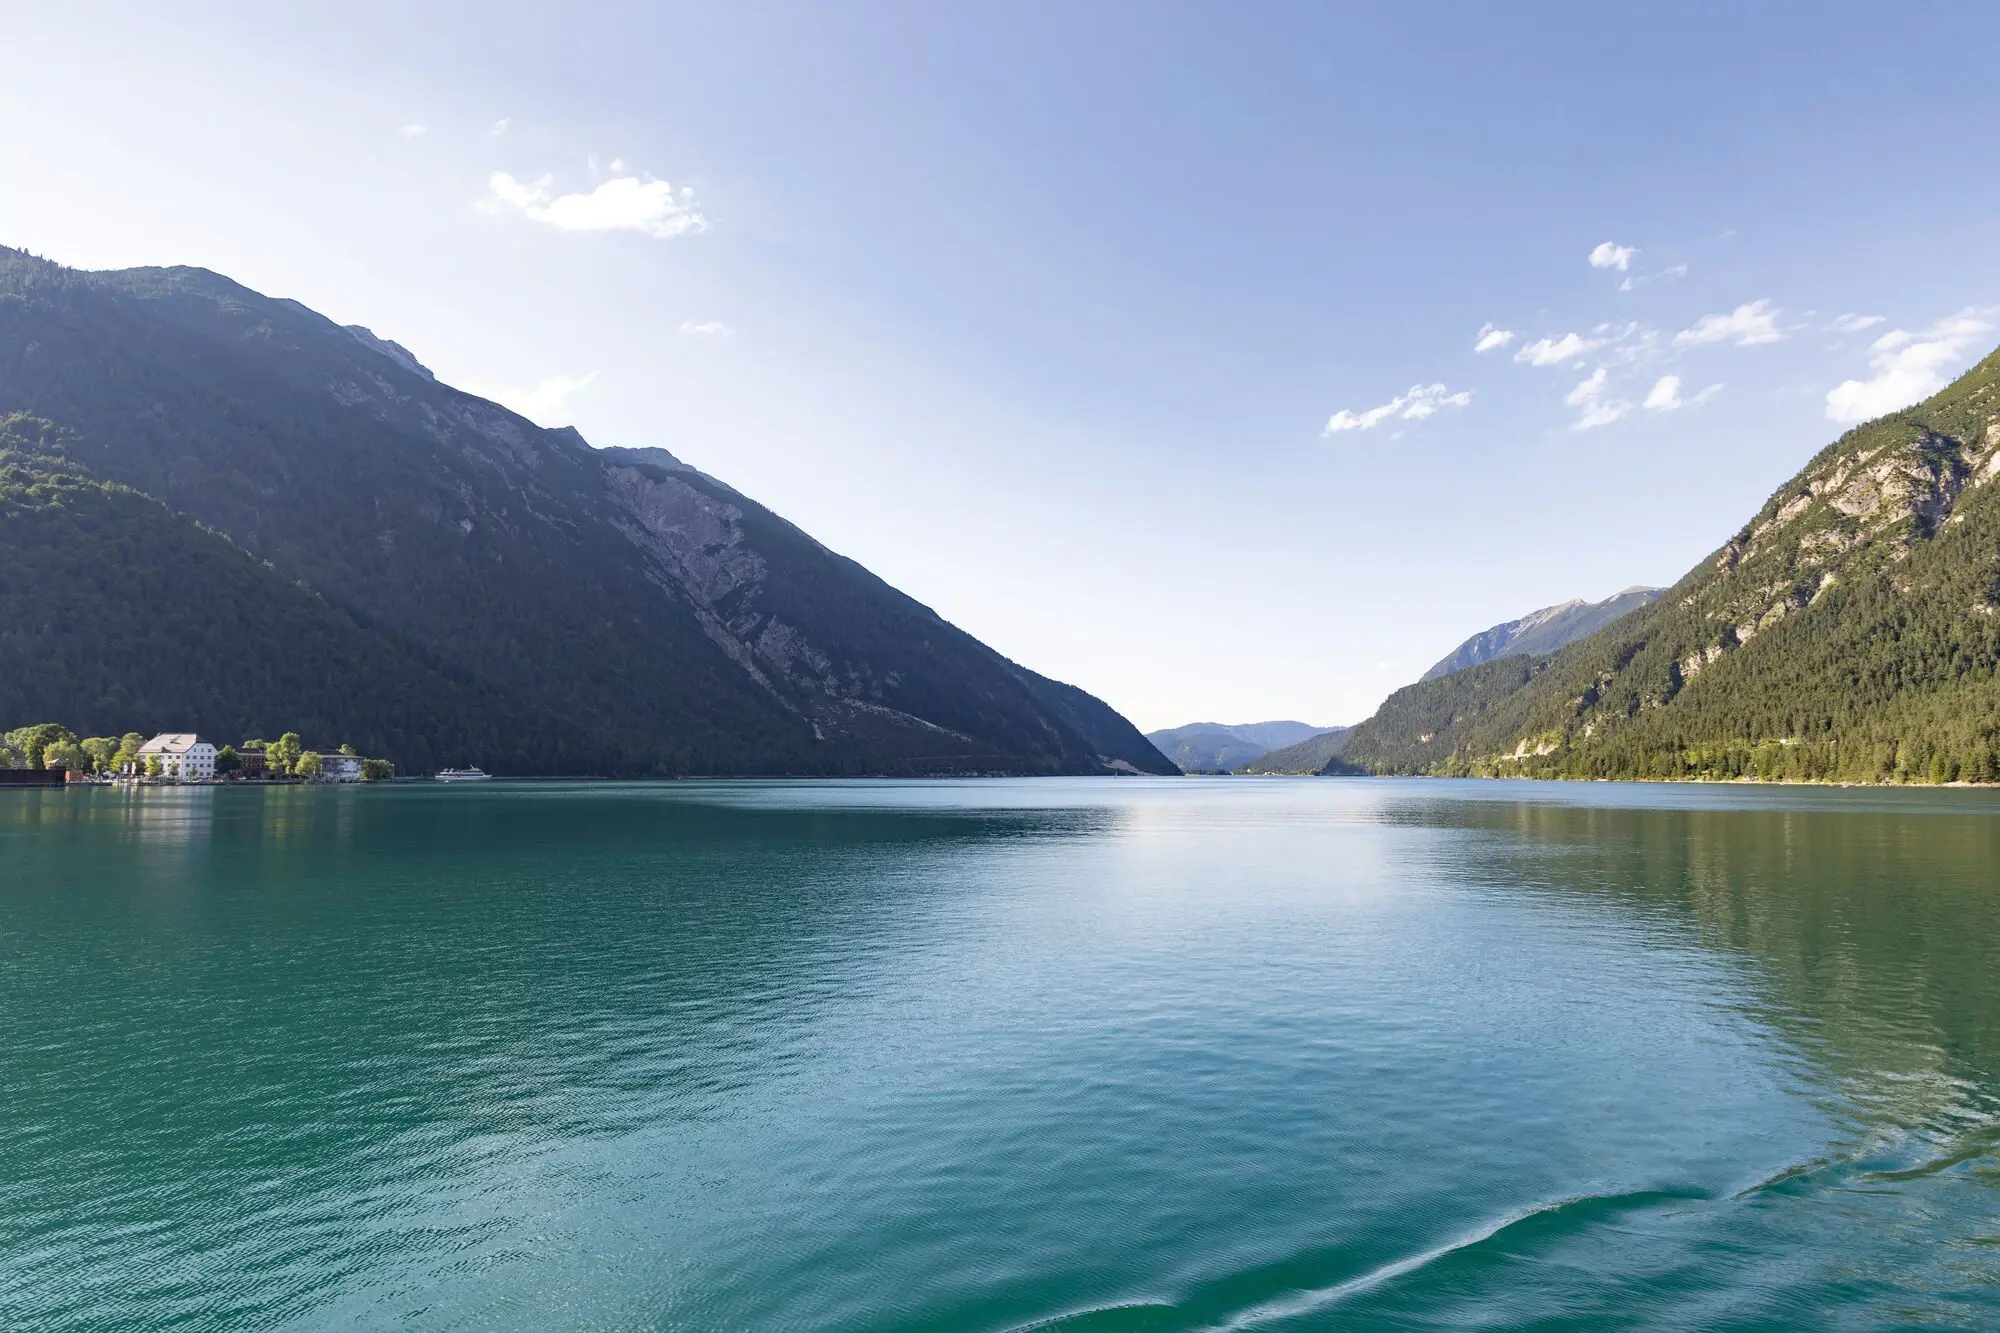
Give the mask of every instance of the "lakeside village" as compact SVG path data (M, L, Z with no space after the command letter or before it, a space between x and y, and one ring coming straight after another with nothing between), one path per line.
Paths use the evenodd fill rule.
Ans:
M47 723L0 733L0 785L81 783L204 784L240 782L327 783L381 781L395 777L390 761L363 757L347 744L327 753L305 748L298 734L287 732L274 741L255 739L220 747L194 733L163 733L148 739L136 731L119 737L79 738L62 725Z

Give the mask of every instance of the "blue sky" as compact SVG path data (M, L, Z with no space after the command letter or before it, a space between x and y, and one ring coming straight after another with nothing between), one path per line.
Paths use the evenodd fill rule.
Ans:
M1199 719L1352 722L1471 632L1551 602L1677 579L1849 421L1906 403L2000 342L2000 250L1988 139L2000 116L2000 12L1984 6L1519 6L744 4L563 10L522 6L207 7L197 20L135 6L17 7L0 103L0 239L82 267L198 263L405 343L442 376L607 444L660 444L740 487L1018 660L1099 693L1148 728Z

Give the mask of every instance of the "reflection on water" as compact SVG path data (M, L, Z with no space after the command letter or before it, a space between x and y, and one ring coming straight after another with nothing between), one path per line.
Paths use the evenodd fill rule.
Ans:
M1475 856L1484 874L1525 890L1601 897L1634 914L1687 920L1702 945L1745 960L1744 976L1758 985L1754 1017L1780 1028L1863 1127L1982 1135L1995 1123L1991 1089L2000 1070L2000 1006L1990 959L2000 928L2000 803L1982 792L1954 802L1926 793L1819 792L1801 808L1626 808L1531 801L1418 801L1390 807L1388 818L1494 836Z
M1988 794L1454 783L1139 781L39 790L0 793L0 1320L29 1327L495 1327L1132 1328L1873 1328L1905 1321L1983 1328L2000 1320L2000 1055L1990 943L2000 936L2000 802Z

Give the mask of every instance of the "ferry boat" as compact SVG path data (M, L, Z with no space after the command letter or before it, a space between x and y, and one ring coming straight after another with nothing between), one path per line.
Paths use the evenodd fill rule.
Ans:
M460 769L447 768L436 773L436 780L443 782L477 782L491 780L491 775L476 767Z

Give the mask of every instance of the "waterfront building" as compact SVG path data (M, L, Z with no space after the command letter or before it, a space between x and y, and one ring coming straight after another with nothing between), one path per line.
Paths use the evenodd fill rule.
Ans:
M133 769L136 773L144 775L150 758L158 756L163 776L186 780L211 780L214 776L215 746L192 733L163 733L152 738L139 749Z
M340 753L322 755L320 774L321 780L335 782L358 782L362 780L362 769L363 759L359 756Z

